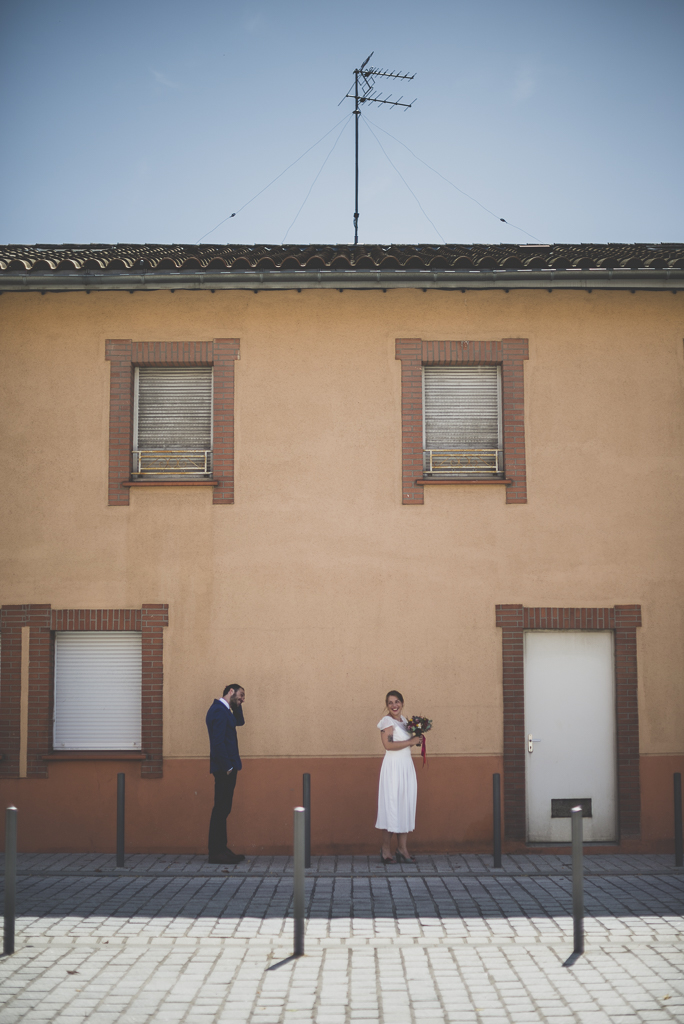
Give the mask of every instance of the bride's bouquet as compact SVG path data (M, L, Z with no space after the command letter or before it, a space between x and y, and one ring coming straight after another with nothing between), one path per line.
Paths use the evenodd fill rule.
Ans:
M408 720L407 729L412 736L422 738L421 751L424 767L427 759L426 754L426 744L425 735L432 727L432 720L422 716L413 716Z

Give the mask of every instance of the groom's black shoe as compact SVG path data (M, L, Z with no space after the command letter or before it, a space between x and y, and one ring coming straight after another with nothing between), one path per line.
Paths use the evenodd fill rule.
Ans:
M245 858L245 856L241 854L236 854L229 850L228 850L215 854L210 854L208 860L208 864L216 864L233 865L241 863Z

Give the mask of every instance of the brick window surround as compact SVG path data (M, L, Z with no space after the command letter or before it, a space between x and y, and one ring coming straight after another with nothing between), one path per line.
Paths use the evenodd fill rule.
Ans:
M106 341L105 358L111 362L110 387L108 505L129 505L131 486L212 486L214 504L234 504L234 363L240 356L240 340L224 338L206 342L139 342L111 339ZM133 405L134 367L154 367L213 367L213 480L206 481L132 481Z
M395 359L401 360L402 390L402 504L423 504L425 483L461 484L466 483L505 483L506 503L517 504L527 503L525 450L523 361L528 359L528 340L521 338L511 338L498 341L447 341L433 342L420 339L396 339ZM422 366L473 366L477 365L501 366L502 387L503 451L505 480L456 478L423 481L423 415Z
M142 746L141 777L150 779L163 777L163 628L168 625L168 604L143 604L140 609L83 609L57 610L48 605L29 604L16 606L3 606L0 612L2 687L0 693L0 752L4 755L0 763L0 777L18 777L20 768L21 648L23 627L30 626L29 655L27 778L46 778L48 774L48 759L52 754L54 667L54 631L113 630L142 632Z
M617 777L618 799L618 834L620 840L638 838L640 834L639 730L637 694L637 653L636 630L641 624L641 607L637 605L617 605L611 608L535 608L513 605L496 605L496 625L502 629L504 726L504 810L506 839L526 841L526 805L525 788L526 746L525 742L523 634L525 630L613 630L616 698Z

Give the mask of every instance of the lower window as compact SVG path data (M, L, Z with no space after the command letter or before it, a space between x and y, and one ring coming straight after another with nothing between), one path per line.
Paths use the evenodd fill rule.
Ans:
M130 631L66 631L55 633L54 741L53 750L141 750L142 633Z

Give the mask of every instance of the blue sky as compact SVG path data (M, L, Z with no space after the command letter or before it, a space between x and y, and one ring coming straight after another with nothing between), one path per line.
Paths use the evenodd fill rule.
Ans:
M373 64L417 73L405 91L418 99L412 110L365 109L395 171L365 123L361 125L361 242L530 242L683 241L684 3L680 0L490 0L334 2L180 0L5 0L0 5L0 130L4 151L1 171L0 242L181 242L296 243L353 241L353 124L344 122L262 195L218 229L211 231L351 111L350 100L338 104L352 80L352 69L374 50ZM434 174L378 128L386 130L497 216L492 216Z

